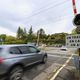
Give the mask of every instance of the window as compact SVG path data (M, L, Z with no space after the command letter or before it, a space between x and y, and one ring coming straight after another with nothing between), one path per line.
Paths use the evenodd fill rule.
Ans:
M27 46L22 46L18 47L21 51L23 54L29 53L29 48L28 50Z
M21 54L18 48L16 47L11 47L9 52L12 54Z
M0 53L2 50L2 48L0 48Z
M36 53L37 51L38 50L34 47L29 46L30 53Z

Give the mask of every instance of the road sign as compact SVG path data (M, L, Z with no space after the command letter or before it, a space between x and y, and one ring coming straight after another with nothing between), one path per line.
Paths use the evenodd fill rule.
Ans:
M80 34L75 34L77 35L67 35L66 38L66 46L69 48L80 48Z

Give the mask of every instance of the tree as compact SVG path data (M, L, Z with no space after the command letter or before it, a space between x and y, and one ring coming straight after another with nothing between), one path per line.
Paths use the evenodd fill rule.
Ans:
M20 26L17 31L17 37L18 39L22 39L24 33L22 28Z
M15 37L11 36L6 36L6 40L5 38L6 42L8 42L15 41L17 39Z
M43 30L42 28L38 30L37 33L38 34L41 36L45 34L44 28Z
M33 33L32 26L31 26L28 33L30 34L28 35L32 35Z
M37 32L38 42L42 42L41 43L45 42L46 36L44 29L40 28Z
M71 34L77 34L76 29L75 27L74 29L73 29Z
M22 36L22 39L25 40L27 39L27 33L26 28L24 28Z
M26 28L25 27L23 32L25 33L23 34L27 34Z
M32 26L31 26L28 33L28 37L27 38L28 42L33 42L33 33Z
M41 40L42 39L45 37L45 33L44 28L43 30L42 28L38 30L37 33L37 37L39 34Z
M47 43L52 44L61 44L65 45L65 41L67 40L65 40L67 33L54 33L56 34L48 35L47 38Z
M0 39L4 40L2 41L5 42L6 36L6 34L1 34L0 37Z
M16 42L16 38L12 36L6 36L6 38L4 44L14 44Z

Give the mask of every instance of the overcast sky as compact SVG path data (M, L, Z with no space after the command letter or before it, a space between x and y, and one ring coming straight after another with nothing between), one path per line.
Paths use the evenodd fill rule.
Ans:
M19 26L23 27L22 28L26 27L27 32L32 24L33 30L35 33L38 29L43 28L47 34L51 34L55 33L66 32L70 33L71 31L74 27L72 23L72 20L74 16L72 6L72 0L0 0L0 34L6 34L15 36L16 34L16 32ZM76 0L76 3L78 14L80 10L80 1L78 0Z

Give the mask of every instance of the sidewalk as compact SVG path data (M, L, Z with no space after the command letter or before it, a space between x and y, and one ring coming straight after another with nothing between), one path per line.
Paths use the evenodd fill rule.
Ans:
M76 70L75 72L75 76L76 80L80 80L80 70Z
M50 79L56 72L61 66L60 64L54 63L53 64L41 73L36 77L32 80L50 80Z
M51 80L51 79L61 66L60 64L54 63L55 64L51 64L53 65L51 66L45 70L43 72L33 79L34 80ZM75 67L70 66L66 66L66 67L61 70L61 71L54 80L77 80L75 77Z
M63 68L56 78L55 80L77 80L75 76L75 67L69 66L65 66L67 67Z

